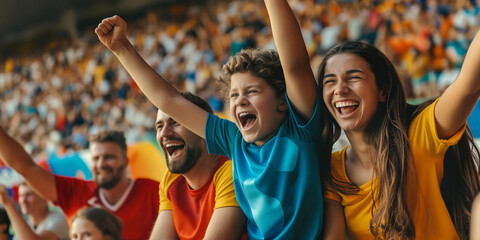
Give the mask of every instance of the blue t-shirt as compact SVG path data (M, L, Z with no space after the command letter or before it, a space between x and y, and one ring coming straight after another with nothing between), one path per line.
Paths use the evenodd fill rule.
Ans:
M207 146L210 153L228 156L233 162L233 176L236 196L239 204L248 219L247 226L249 239L317 239L322 231L323 201L318 161L320 155L317 147L321 140L322 120L320 112L319 94L317 98L316 109L311 119L305 124L296 116L289 102L289 111L277 134L262 146L258 146L244 141L240 131L234 123L220 118L212 114L208 116L205 133Z

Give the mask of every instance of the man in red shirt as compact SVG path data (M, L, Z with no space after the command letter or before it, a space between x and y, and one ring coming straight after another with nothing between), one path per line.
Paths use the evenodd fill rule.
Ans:
M165 174L160 184L160 212L150 239L210 239L214 237L218 239L238 239L243 235L246 240L245 227L246 219L236 200L232 176L232 161L223 156L208 154L205 141L200 137L178 123L159 109L155 125L156 129L157 141L164 151L168 169ZM199 97L187 92L181 92L184 97L206 111L213 112L208 103Z
M146 179L131 180L126 173L127 163L126 145L123 133L115 131L104 131L90 137L90 149L92 160L91 170L95 181L88 181L67 177L57 176L37 165L18 143L5 132L3 128L0 128L0 158L10 167L22 175L29 186L39 195L43 198L59 205L68 217L74 215L79 208L90 206L101 207L109 211L121 219L123 223L123 239L130 240L137 240L148 239L158 212L159 201L158 190L158 182Z

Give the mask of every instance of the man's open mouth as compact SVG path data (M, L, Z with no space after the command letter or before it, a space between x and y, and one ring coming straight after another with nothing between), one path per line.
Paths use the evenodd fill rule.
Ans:
M165 146L165 148L167 152L170 157L174 157L179 155L183 152L185 145L182 143L166 143Z

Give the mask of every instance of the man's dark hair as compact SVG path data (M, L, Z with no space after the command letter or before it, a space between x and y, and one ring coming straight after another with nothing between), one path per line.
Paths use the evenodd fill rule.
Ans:
M206 111L210 113L213 113L213 111L209 103L200 97L190 92L186 91L183 91L179 93L188 100Z

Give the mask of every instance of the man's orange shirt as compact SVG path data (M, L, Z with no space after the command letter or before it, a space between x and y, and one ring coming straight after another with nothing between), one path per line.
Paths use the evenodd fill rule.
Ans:
M159 211L172 210L174 223L177 234L180 239L203 239L214 210L223 207L239 206L236 200L232 176L232 163L228 158L222 157L218 162L214 173L206 184L200 188L195 190L191 189L183 176L179 174L175 174L171 173L167 170L161 183L159 191L160 197L160 207Z

